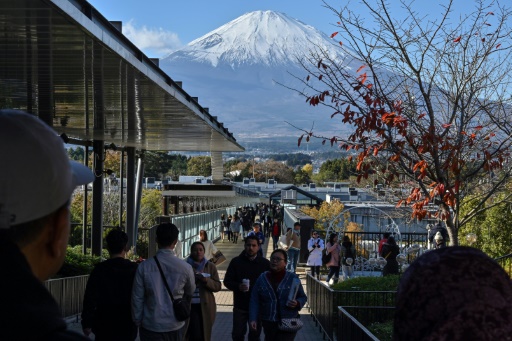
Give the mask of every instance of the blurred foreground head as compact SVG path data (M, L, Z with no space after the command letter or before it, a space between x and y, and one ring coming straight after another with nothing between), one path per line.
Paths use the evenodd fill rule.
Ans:
M448 247L427 252L416 260L407 270L401 279L397 294L394 328L394 340L512 340L512 283L508 274L492 259L478 249L466 247Z

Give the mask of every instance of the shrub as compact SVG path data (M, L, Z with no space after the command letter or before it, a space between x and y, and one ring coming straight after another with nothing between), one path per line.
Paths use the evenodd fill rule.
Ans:
M100 263L103 257L105 259L109 257L107 251L103 250L102 257L92 256L88 254L86 255L82 254L82 249L80 245L72 247L68 245L64 264L55 277L70 277L90 274L95 264Z
M334 290L351 291L396 291L398 287L399 279L400 279L399 275L388 275L390 276L376 277L359 277L346 280L333 285L330 287Z
M392 320L381 323L373 323L367 326L367 329L377 338L381 341L390 341L392 340L393 330L393 322Z

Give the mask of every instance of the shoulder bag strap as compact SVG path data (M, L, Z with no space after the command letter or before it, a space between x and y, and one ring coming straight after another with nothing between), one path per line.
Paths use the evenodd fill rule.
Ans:
M155 254L154 258L160 273L165 285L166 289L170 296L172 302L174 303L174 298L168 284L166 279L165 277L159 261Z

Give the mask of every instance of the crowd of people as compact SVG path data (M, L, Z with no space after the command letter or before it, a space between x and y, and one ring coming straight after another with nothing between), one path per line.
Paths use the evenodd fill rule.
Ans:
M4 162L0 179L0 260L6 281L0 281L0 290L4 295L0 311L0 333L5 340L87 340L92 332L97 340L134 340L138 334L141 340L210 340L217 310L214 293L220 291L222 286L216 266L208 260L217 250L204 231L200 231L199 240L191 244L188 257L183 261L178 227L170 223L161 223L156 228L157 254L138 265L125 259L128 248L128 236L120 229L111 230L105 238L110 258L96 265L89 278L84 297L82 317L83 335L68 330L57 303L43 285L63 264L70 231L70 199L75 187L92 182L95 176L87 167L69 160L62 141L51 128L33 115L11 110L0 110L0 157ZM440 231L431 231L431 242L435 241L435 250L422 255L404 273L397 292L394 339L399 340L510 340L512 333L512 283L507 273L493 260L479 250L465 247L445 247L446 236ZM256 209L241 209L232 217L230 226L239 221L241 228L227 235L237 243L239 234L244 240L244 248L228 265L223 285L234 293L232 340L244 340L247 332L249 340L259 340L263 328L266 340L293 340L301 325L298 316L307 299L300 281L295 273L301 246L301 225L297 222L276 242L274 238L282 220L282 209L278 206L259 205ZM309 254L307 262L313 276L319 277L319 265L325 262L329 269L328 279L338 280L340 266L345 278L351 277L356 250L347 235L340 245L337 234L331 234L326 244L314 230L307 244ZM379 254L387 260L384 275L397 272L396 254L400 251L392 235L387 235L379 245ZM271 235L274 249L269 260L262 255L262 246ZM37 179L29 175L35 164L38 170Z

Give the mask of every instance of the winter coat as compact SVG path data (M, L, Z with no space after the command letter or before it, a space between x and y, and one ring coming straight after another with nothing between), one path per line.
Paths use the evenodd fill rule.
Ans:
M267 272L263 273L257 280L251 293L249 317L249 321L255 321L259 319L266 321L278 321L277 306L277 300L279 300L280 312L281 318L292 318L296 317L301 309L307 301L307 297L300 283L295 300L298 302L298 306L293 309L286 306L291 287L294 279L298 280L297 274L287 271L284 277L277 287L277 296L267 276Z
M314 239L315 238L310 238L308 241L308 250L310 253L307 260L307 266L321 266L322 264L322 250L325 248L323 239L318 238ZM315 245L318 244L318 246Z
M351 242L344 242L341 244L342 264L343 265L349 266L348 265L346 262L346 258L352 258L354 261L355 263L356 253L355 248ZM350 249L350 253L349 251Z
M331 254L331 260L325 265L328 267L334 266L335 267L340 266L340 260L341 254L340 256L341 251L341 247L339 243L334 243L336 244L332 245L328 242L326 248L326 254Z
M109 259L96 265L89 277L84 295L82 317L82 328L92 328L93 333L99 338L106 339L113 339L134 340L137 335L137 328L132 320L131 311L131 296L134 278L137 268L137 264L121 257Z
M221 290L221 284L216 266L212 262L207 262L203 270L203 273L207 273L212 276L208 278L206 283L198 282L196 284L199 288L201 312L203 325L204 340L211 340L212 327L215 321L216 313L216 301L213 293Z
M301 240L300 233L296 233L292 227L286 234L286 244L289 245L289 248L301 249ZM291 242L291 246L290 244Z
M383 274L384 276L390 274L398 274L399 272L398 261L397 263L396 257L400 252L398 245L394 245L386 243L384 243L382 251L381 256L385 258L387 262L383 270Z
M258 277L264 272L270 269L270 261L260 256L258 256L251 261L245 254L243 250L239 256L232 259L228 266L223 282L226 288L233 291L234 307L245 311L249 311L250 294ZM242 282L243 279L250 279L250 287L249 292L244 292L240 291L239 286Z
M241 227L241 223L239 219L231 222L230 228L233 233L239 233L240 227Z

